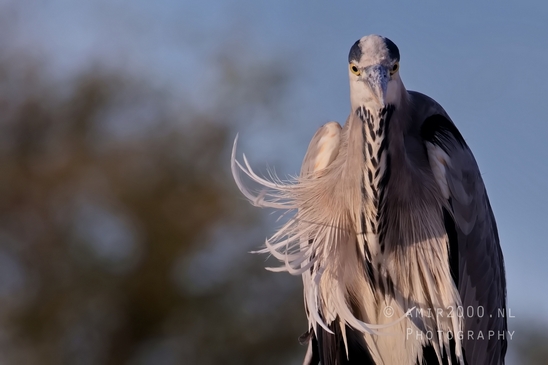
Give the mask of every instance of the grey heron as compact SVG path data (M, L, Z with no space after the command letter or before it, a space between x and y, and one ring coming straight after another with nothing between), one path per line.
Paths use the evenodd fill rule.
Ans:
M304 364L384 364L388 365L443 364L493 365L503 364L507 347L506 288L504 265L495 220L478 166L464 139L446 112L436 101L421 93L406 90L399 74L400 56L398 48L389 38L370 34L358 40L351 48L348 60L351 111L345 126L330 121L316 132L307 150L299 178L283 181L274 176L269 179L258 176L251 168L245 157L243 164L235 159L236 139L231 162L233 175L240 190L255 206L294 211L294 216L266 241L266 247L259 252L269 253L284 263L281 267L270 269L303 276L304 303L310 329L301 339L309 344ZM249 189L242 179L242 172L262 187L258 190Z

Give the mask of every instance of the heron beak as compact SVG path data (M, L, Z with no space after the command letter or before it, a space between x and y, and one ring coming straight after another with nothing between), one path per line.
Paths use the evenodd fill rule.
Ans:
M387 88L390 77L387 68L381 65L373 65L366 68L364 73L363 80L369 87L373 95L376 100L381 106L385 106L385 100Z

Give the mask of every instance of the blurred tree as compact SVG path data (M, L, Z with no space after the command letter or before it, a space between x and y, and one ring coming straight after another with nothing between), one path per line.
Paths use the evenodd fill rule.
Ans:
M263 271L263 259L246 254L263 240L264 232L255 229L265 225L239 196L228 173L228 153L238 119L246 109L273 111L280 105L287 78L279 65L261 65L269 71L267 81L262 73L241 72L244 66L229 58L219 57L224 87L218 90L216 101L205 113L184 100L176 108L168 92L155 90L143 80L117 70L95 68L65 83L47 80L40 66L21 67L25 62L16 59L0 64L0 273L0 364L289 364L303 352L295 337L305 329L298 279Z
M543 365L548 364L548 347L546 346L548 343L548 334L546 326L530 318L528 319L522 319L515 329L512 337L512 341L509 342L509 346L513 347L517 361L516 364L539 365Z

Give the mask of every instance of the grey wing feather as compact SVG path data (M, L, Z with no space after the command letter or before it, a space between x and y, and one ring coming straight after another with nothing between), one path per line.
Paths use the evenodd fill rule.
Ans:
M310 142L301 167L301 177L313 177L315 173L327 167L336 157L339 151L341 126L336 122L328 122L318 129ZM320 362L319 346L315 336L314 332L311 328L306 334L305 342L309 342L303 365L316 365ZM304 308L306 309L308 313L308 308Z
M340 144L340 132L342 128L339 123L331 121L320 127L313 137L310 143L302 164L301 171L301 176L305 176L320 170L328 166L336 157L338 153Z
M450 245L458 244L458 273L457 286L462 301L464 322L463 344L465 357L468 365L484 364L491 365L503 364L507 346L506 299L506 286L503 257L499 242L496 223L479 169L471 151L450 119L444 115L436 114L426 119L421 129L421 133L426 141L437 147L428 149L429 159L443 159L445 181L439 184L445 184L449 189L448 209L451 213L455 225L456 237L449 237Z
M506 320L506 290L503 258L494 217L477 165L468 148L452 154L453 165L448 168L448 185L452 194L452 208L457 230L459 261L459 280L457 284L465 312L465 334L472 334L474 340L464 342L465 352L469 364L501 364L506 350L507 325ZM455 179L453 171L462 171L465 176L460 180ZM495 331L493 337L489 331ZM464 190L468 195L461 195ZM469 319L467 314L472 314Z

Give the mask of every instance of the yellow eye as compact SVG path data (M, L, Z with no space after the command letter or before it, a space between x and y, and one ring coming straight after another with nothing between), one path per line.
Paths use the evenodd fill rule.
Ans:
M395 63L390 71L390 74L393 75L398 71L399 67L399 62Z
M358 68L355 64L350 64L350 69L352 73L358 76L361 74L361 73Z

